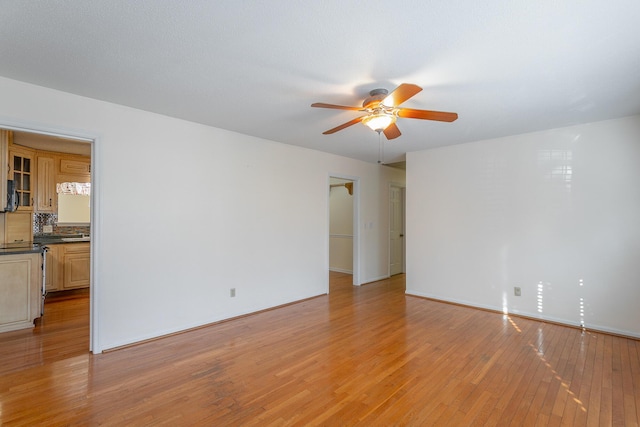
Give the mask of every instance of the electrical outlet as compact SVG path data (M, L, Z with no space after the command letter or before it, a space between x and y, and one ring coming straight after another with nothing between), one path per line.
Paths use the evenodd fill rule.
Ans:
M53 231L53 226L51 225L47 225L43 226L43 232L46 233L52 233Z
M236 289L234 288L230 288L230 297L235 297L236 295Z
M517 296L521 296L521 288L519 287L514 287L514 295Z

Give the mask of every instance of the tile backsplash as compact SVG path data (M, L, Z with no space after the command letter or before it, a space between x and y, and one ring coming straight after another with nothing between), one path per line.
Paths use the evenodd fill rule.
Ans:
M53 234L90 234L90 226L56 226L57 218L57 214L53 213L33 213L33 229L34 235L39 235L44 233L44 227L49 225L53 227Z

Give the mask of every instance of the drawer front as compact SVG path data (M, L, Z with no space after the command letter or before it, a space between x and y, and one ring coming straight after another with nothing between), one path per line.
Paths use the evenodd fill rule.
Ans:
M64 244L64 249L65 253L85 253L88 255L90 251L90 243L68 243Z

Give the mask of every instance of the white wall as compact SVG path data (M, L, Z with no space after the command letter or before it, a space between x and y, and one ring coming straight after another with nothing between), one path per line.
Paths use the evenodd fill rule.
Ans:
M640 116L625 118L412 153L407 155L407 293L511 312L578 325L583 321L587 327L640 337L640 285ZM514 286L522 287L522 297L514 297Z
M383 276L388 269L388 182L401 179L394 170L342 157L295 147L14 81L0 77L0 125L17 125L97 138L93 159L94 220L92 227L94 313L99 314L93 330L94 352L325 293L328 288L328 213L327 178L333 173L360 177L362 222L374 225L361 232L361 277L364 282ZM229 288L236 287L237 297L229 298Z
M343 184L336 187L331 187L329 200L330 206L330 249L329 264L330 270L345 273L353 273L353 239L354 231L353 227L354 197Z

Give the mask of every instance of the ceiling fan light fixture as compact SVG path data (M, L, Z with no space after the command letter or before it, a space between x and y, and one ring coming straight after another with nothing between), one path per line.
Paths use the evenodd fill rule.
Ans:
M380 113L378 114L373 114L362 119L362 122L371 129L377 132L381 132L385 130L389 126L396 121L396 116L384 113Z

